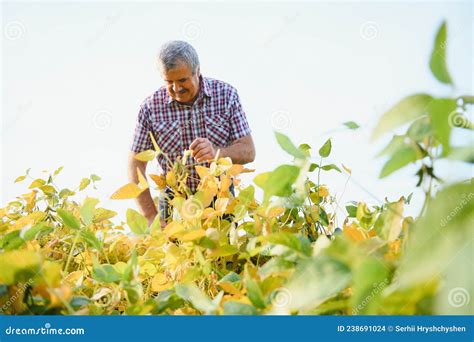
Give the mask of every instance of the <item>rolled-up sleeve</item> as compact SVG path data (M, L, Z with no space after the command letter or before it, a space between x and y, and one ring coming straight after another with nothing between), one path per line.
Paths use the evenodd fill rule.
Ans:
M149 134L152 128L150 122L150 113L146 106L144 103L141 107L137 117L135 129L131 146L131 151L138 153L152 148L152 143Z
M239 96L236 90L232 93L232 98L229 111L230 129L230 140L234 141L238 139L251 134L251 130L247 120L246 115L242 107Z

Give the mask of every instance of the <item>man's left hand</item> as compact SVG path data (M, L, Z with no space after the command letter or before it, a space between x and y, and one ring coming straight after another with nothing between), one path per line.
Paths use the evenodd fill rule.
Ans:
M197 162L201 162L210 160L214 159L215 155L216 155L216 151L214 147L210 141L206 138L196 138L192 143L189 148L192 151L191 154Z

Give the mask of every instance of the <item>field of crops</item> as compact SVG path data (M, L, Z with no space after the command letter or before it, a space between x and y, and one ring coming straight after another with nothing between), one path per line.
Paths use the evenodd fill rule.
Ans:
M208 167L196 166L201 181L197 192L192 194L186 186L188 150L167 175L139 174L139 184L131 183L119 188L111 198L118 200L135 198L148 188L161 190L168 186L174 190L174 213L163 229L158 218L151 226L137 210L127 209L125 223L117 225L110 221L117 213L100 206L100 199L88 197L79 203L75 198L101 179L96 174L83 179L75 190L57 186L55 179L62 167L39 179L29 172L17 178L15 182L29 182L30 192L19 196L0 209L0 309L4 314L131 315L165 314L182 315L210 314L239 315L282 314L390 315L473 314L469 301L474 294L472 261L474 222L474 186L472 178L448 185L436 176L435 161L474 163L472 142L453 146L450 137L455 130L472 130L473 126L465 114L474 101L472 96L454 95L442 97L421 93L405 97L381 117L373 133L374 139L406 126L405 134L396 134L380 155L388 158L379 177L386 177L404 167L412 168L426 196L423 208L417 217L405 216L404 209L410 202L410 196L391 199L378 206L370 206L358 200L341 204L324 182L326 172L340 173L340 177L351 178L351 170L347 167L326 162L331 153L332 139L317 147L294 141L282 133L275 133L276 143L293 161L263 173L233 163L230 159L217 157ZM446 24L442 24L435 39L429 66L436 79L447 85L453 84L446 65ZM155 142L154 149L140 153L136 158L143 161L153 161L161 152ZM242 184L239 175L252 172L256 175L252 184ZM256 198L256 186L262 190L263 198ZM228 191L232 183L236 187L235 197ZM357 123L347 122L348 128L357 129ZM338 208L344 208L345 215L336 214ZM440 190L434 191L434 184L440 185Z

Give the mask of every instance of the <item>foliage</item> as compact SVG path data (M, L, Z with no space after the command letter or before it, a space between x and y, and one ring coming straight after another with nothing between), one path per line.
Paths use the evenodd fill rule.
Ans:
M95 175L83 179L76 190L60 189L54 182L61 168L44 178L34 178L27 172L15 181L31 179L30 192L17 197L0 210L0 309L7 314L210 314L239 315L280 314L472 314L472 305L449 305L452 290L459 288L474 296L467 259L471 250L474 216L473 181L447 185L434 196L430 186L422 213L416 218L402 216L404 208L411 199L403 197L374 207L358 200L344 204L348 215L339 216L337 199L321 181L321 173L335 171L350 178L350 170L344 166L324 163L333 150L330 138L319 148L317 157L312 157L312 148L306 144L296 145L285 135L276 132L277 144L293 158L292 162L255 176L253 185L244 186L239 179L240 174L254 171L233 163L229 158L216 158L206 166L195 166L201 181L195 194L185 186L189 174L188 151L174 163L167 175L139 174L139 182L125 185L112 195L113 199L133 199L150 187L161 190L168 186L174 191L173 214L162 230L158 217L150 226L140 213L130 208L126 213L126 221L116 225L111 220L117 213L99 206L99 200L87 197L78 204L74 197L101 178ZM473 97L438 98L425 94L408 96L382 117L374 133L374 138L403 124L411 124L404 135L396 135L380 155L390 156L380 175L384 177L411 163L420 163L419 181L437 179L434 173L434 160L441 158L468 159L464 147L451 146L449 136L454 128L448 120L454 110L464 111ZM445 64L439 60L440 46L445 44L447 27L443 24L437 36L430 66L436 78L446 83L452 83ZM145 161L152 160L162 153L151 135L154 150L141 152L136 158ZM255 195L255 185L263 190L263 200L258 200ZM345 124L351 130L359 127L353 121ZM236 189L235 197L229 190L232 183Z

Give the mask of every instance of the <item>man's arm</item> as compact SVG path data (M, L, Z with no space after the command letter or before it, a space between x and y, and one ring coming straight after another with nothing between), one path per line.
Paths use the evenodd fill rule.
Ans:
M253 162L255 159L255 155L256 155L254 143L251 135L248 135L234 141L230 146L226 147L218 147L220 150L220 157L231 157L233 164L245 164Z
M136 202L140 211L147 219L150 226L158 213L156 206L151 196L150 189L147 189L140 194L136 199ZM143 175L146 175L146 170L147 162L140 161L134 158L137 153L130 152L128 158L128 177L130 182L138 183L137 166Z
M236 140L228 147L219 147L213 146L211 142L206 138L196 138L189 148L193 151L192 156L199 162L213 159L219 148L220 150L220 157L230 157L234 164L246 164L254 161L256 153L254 144L251 135L247 135Z

